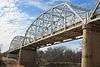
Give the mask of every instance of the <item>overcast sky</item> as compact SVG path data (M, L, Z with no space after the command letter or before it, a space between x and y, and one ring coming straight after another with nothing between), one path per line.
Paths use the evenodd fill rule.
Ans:
M66 1L71 3L73 4L77 4L81 6L81 7L85 6L83 7L86 8L88 7L89 9L93 6L95 5L95 1L97 0L0 0L0 44L2 44L2 50L4 51L8 50L10 43L13 38L14 37L20 35L24 36L26 30L34 20L38 16L43 12L55 5ZM75 41L77 42L72 43L74 42L71 43L72 45L76 43L77 44L73 46L77 46L76 45L80 46L79 43L80 45L80 41ZM92 6L91 5L92 3Z

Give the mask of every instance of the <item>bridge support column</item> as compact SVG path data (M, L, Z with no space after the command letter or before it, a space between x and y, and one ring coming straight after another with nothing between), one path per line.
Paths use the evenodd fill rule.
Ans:
M99 24L100 21L93 23L87 25L83 27L83 44L82 57L82 62L81 67L100 67L100 22Z
M31 46L31 49L27 48L23 49L22 50L20 61L20 63L26 67L38 67L37 60L37 48L32 48Z

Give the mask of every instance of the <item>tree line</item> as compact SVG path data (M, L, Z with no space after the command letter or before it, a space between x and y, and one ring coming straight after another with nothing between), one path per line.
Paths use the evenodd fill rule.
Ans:
M38 51L38 57L40 62L38 63L41 65L48 63L62 63L63 61L63 63L67 62L72 63L81 63L81 51L77 51L77 52L68 48L64 47L58 47L54 48L49 48L45 51Z

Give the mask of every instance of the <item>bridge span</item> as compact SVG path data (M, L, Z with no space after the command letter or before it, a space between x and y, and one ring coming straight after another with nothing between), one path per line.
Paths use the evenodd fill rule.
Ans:
M89 10L82 8L81 7L66 3L62 4L60 4L50 9L39 16L30 26L27 30L25 34L25 36L16 36L12 41L8 52L12 54L18 54L19 52L23 54L20 54L20 62L28 67L27 64L31 66L30 67L34 64L31 63L33 63L32 59L37 48L40 48L42 46L47 46L47 44L51 44L52 45L56 42L63 42L65 40L72 39L70 40L77 39L77 37L82 36L83 42L82 41L83 46L82 55L82 62L81 66L84 67L100 67L100 60L97 59L100 57L100 1L98 0L97 4L93 10ZM29 54L31 55L26 58L26 56L27 54Z

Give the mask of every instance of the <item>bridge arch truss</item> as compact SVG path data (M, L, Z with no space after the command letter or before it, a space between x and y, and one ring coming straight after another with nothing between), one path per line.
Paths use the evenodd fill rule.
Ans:
M83 23L83 21L87 19L87 15L89 19L90 15L92 17L96 11L100 6L100 2L99 2L94 10L94 12L93 10L90 14L90 10L85 9L78 6L77 6L70 4L66 3L60 4L54 7L43 13L38 17L33 22L26 31L25 36L17 36L12 40L10 49L8 50L13 50L18 49L22 46L26 46L34 42L38 41L38 40L54 34L59 31L63 29L67 28L72 25L75 24L79 23ZM99 9L98 12L100 12ZM21 46L18 46L19 45Z

